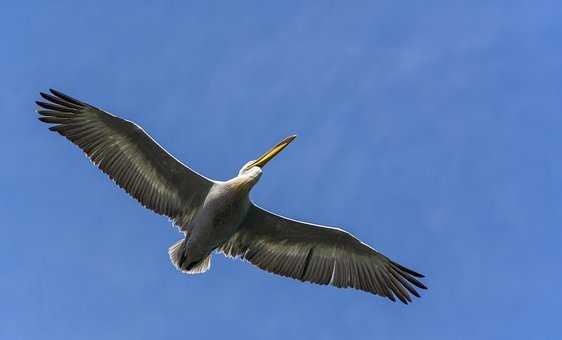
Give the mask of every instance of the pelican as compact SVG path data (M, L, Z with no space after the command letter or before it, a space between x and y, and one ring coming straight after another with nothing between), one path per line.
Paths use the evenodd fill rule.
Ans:
M50 88L50 93L39 93L45 101L37 101L39 120L52 125L48 129L62 135L82 149L89 159L111 179L146 208L169 218L185 236L170 247L168 253L171 261L178 270L188 274L204 273L210 268L212 252L218 251L228 257L243 259L268 272L302 281L342 288L354 288L396 301L396 297L405 304L412 301L410 294L420 297L415 288L428 289L418 279L424 276L393 261L342 229L313 224L286 218L259 207L250 200L249 193L262 176L263 168L295 139L295 134L286 138L255 160L248 161L240 170L237 176L227 181L215 181L201 175L179 161L163 148L138 125Z

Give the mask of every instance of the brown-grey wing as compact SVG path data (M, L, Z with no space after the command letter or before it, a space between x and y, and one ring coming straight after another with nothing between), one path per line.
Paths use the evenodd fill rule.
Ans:
M134 123L120 118L88 104L51 89L51 94L40 93L47 102L37 102L40 121L54 125L48 128L64 136L83 150L90 160L127 192L144 206L159 214L167 216L184 231L194 211L204 198L214 182L195 172L176 159L165 150L140 127Z
M311 224L290 219L274 214L252 204L246 218L237 232L219 250L228 256L242 258L264 270L280 275L323 285L328 284L338 287L351 287L395 300L395 296L405 304L411 301L409 293L419 297L415 287L426 289L425 285L418 280L422 275L395 262L371 248L344 230Z

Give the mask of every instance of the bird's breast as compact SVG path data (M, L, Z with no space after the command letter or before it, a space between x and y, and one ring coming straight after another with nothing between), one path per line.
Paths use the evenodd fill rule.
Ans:
M237 230L244 218L248 210L250 204L247 192L242 191L235 187L223 185L217 185L217 187L212 188L204 202L194 217L192 224L192 232L188 242L188 246L199 248L203 251L210 251L219 246L230 238Z

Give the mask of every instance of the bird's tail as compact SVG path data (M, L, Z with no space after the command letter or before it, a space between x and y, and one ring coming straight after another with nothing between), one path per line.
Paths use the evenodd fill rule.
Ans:
M186 243L186 238L177 242L169 248L168 253L170 257L171 261L177 269L185 273L190 274L197 274L206 272L210 268L211 264L211 254L200 260L193 262L185 261L187 260Z

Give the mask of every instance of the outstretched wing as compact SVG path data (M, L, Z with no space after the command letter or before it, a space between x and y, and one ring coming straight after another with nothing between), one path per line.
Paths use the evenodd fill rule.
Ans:
M64 136L83 150L90 160L127 192L144 206L159 214L167 216L171 219L184 231L194 211L204 198L214 183L195 172L176 159L165 150L140 127L134 123L120 118L88 104L51 89L51 94L40 93L47 102L36 102L39 107L40 121L54 125L48 128Z
M411 301L409 293L419 297L415 287L427 289L418 279L424 276L402 266L379 253L344 230L316 225L289 219L264 210L252 204L246 218L241 227L219 250L228 256L242 258L264 270L280 275L318 284L330 284L337 287L350 287L386 297L395 302L395 296L405 304Z

